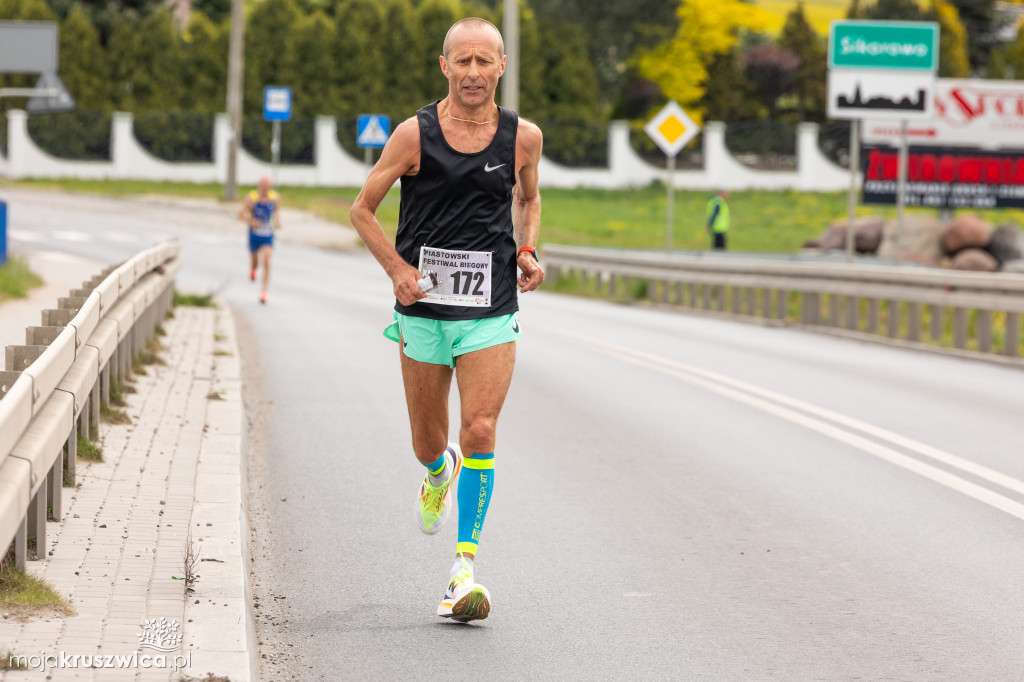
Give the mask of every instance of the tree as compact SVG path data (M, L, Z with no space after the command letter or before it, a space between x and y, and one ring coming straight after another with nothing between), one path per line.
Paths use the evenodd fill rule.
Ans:
M297 42L297 28L300 18L300 8L295 0L265 0L253 9L248 21L245 34L245 73L243 93L243 112L263 112L263 88L270 85L294 86L296 82L294 53Z
M964 26L961 22L956 8L952 3L945 0L932 0L928 18L938 22L940 27L939 77L962 78L969 76L970 66L968 55L968 37Z
M916 0L877 0L874 5L866 7L863 11L864 18L878 20L888 20L919 21L925 19L924 13Z
M708 68L708 83L713 85L707 90L700 104L708 120L731 122L755 119L760 117L762 113L758 104L758 94L744 70L743 57L740 47L736 46L728 52L715 56Z
M439 60L443 47L443 39L448 29L461 15L461 8L456 0L423 0L418 9L416 24L424 37L415 46L420 52L418 56L413 58L424 65L423 81L420 85L420 95L425 100L434 99L443 86L443 76L440 71Z
M111 26L107 46L108 62L110 69L110 81L108 85L108 99L113 110L135 112L136 104L134 93L136 74L135 59L138 49L138 37L134 23L126 16L117 16Z
M399 120L411 115L425 103L425 82L428 68L432 65L432 60L428 62L420 45L426 38L417 22L417 13L408 0L387 0L382 2L386 29L378 39L384 55L394 56L382 63L379 76L388 95L385 108L380 110Z
M182 73L184 83L183 108L208 115L226 111L226 93L229 28L226 22L216 23L199 11L193 11L185 35L186 43L183 56Z
M805 17L803 2L799 2L795 8L789 12L778 40L780 46L791 51L799 58L800 64L796 69L794 90L797 100L797 121L825 119L826 102L827 54L823 38L817 34Z
M998 49L1001 43L1000 33L1009 27L1014 17L1013 13L999 12L996 0L947 0L948 3L955 7L969 39L968 43L970 70L977 73L984 72L989 56Z
M293 88L293 111L295 115L311 117L318 115L326 115L337 111L339 104L337 83L332 55L336 38L333 23L323 11L317 10L312 14L301 19L296 32L297 41L294 47L296 64Z
M82 8L76 5L67 15L60 26L59 76L76 102L77 109L108 112L112 109L107 95L109 77L107 56L100 42L99 33Z
M737 43L740 30L759 31L767 25L768 15L758 7L735 0L688 0L677 8L679 27L672 39L651 50L643 51L635 61L640 75L657 83L667 97L676 100L684 107L690 107L699 119L703 114L698 105L706 92L708 68L715 56L727 53Z
M139 22L133 56L132 89L135 105L130 111L137 113L166 110L180 109L184 100L183 83L181 76L182 56L182 42L175 20L168 9L162 8L148 14Z
M639 50L651 49L670 39L677 27L676 3L660 0L543 0L535 3L537 20L541 26L573 24L579 27L585 39L585 49L588 60L593 65L598 82L599 106L607 111L619 99L632 78L625 67ZM494 8L500 11L500 2L493 2Z
M779 98L792 90L796 82L796 71L800 64L800 58L788 49L770 43L751 46L744 56L745 73L753 84L770 119L777 118L777 103Z
M385 100L381 71L388 67L376 36L384 31L382 12L376 0L340 0L336 8L335 29L336 37L334 58L340 97L338 115L342 118L354 117L361 113L371 113L380 112Z

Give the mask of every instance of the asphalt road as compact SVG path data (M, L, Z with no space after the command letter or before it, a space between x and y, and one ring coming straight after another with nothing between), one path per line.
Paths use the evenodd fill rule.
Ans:
M411 454L396 346L380 335L390 318L390 284L366 253L337 253L292 246L278 250L269 306L259 305L236 226L220 232L92 203L84 209L22 202L14 224L28 243L109 262L118 261L163 236L183 238L186 258L178 287L215 291L232 306L243 331L250 433L250 492L254 550L254 599L264 679L392 679L1011 680L1024 678L1024 377L1018 370L797 332L540 293L523 296L516 375L499 426L495 493L477 561L477 577L493 593L493 614L480 624L456 625L434 617L455 549L455 522L434 538L420 534L412 517L421 469Z

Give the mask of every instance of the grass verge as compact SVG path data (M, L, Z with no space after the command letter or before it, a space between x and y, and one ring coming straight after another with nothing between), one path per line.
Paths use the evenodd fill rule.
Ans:
M595 247L661 249L666 243L667 190L663 184L656 183L644 188L614 190L546 188L542 190L543 215L540 236L542 242ZM847 217L847 192L809 192L753 190L730 192L729 203L733 224L729 237L730 251L770 253L796 253L807 240L819 236L831 222ZM17 182L17 186L124 196L153 194L219 200L223 192L221 185L132 181L39 180ZM348 226L348 211L361 188L288 187L278 187L287 206L309 211L329 221ZM709 192L677 190L674 195L673 247L679 250L708 249L708 238L703 228ZM393 240L398 222L399 190L390 190L378 208L377 217L386 234ZM1013 221L1024 225L1024 209L973 210L994 225ZM879 215L895 218L895 207L858 206L858 215ZM933 215L934 209L907 208L907 214L921 213Z
M79 434L77 437L77 457L84 460L94 462L104 462L103 450L101 446L86 438Z
M29 269L27 262L17 258L10 258L0 269L0 301L12 299L21 299L27 296L28 291L43 284L43 280Z
M176 306L188 306L210 308L217 308L216 304L212 299L212 295L188 294L184 294L176 290L173 292L173 304Z
M0 608L17 619L23 620L40 615L54 615L69 616L75 614L69 603L44 581L14 567L13 553L9 553L0 564Z

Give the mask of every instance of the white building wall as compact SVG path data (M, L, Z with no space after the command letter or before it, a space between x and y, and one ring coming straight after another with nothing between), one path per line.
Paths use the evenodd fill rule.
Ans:
M14 179L36 177L98 179L110 178L222 183L226 180L228 140L232 131L226 114L214 117L213 163L176 163L159 160L140 146L133 133L133 115L121 112L113 114L110 162L69 161L57 159L40 150L27 133L27 113L19 110L8 111L8 158L0 157L0 174ZM817 144L818 126L810 122L799 125L797 135L797 171L762 171L749 168L735 160L725 146L725 123L707 122L703 132L704 170L678 170L673 173L673 184L678 189L703 190L721 189L738 190L750 189L818 191L837 191L849 188L849 173L824 157ZM238 151L238 183L253 186L262 175L276 176L277 184L299 186L359 187L365 181L367 166L343 150L337 139L337 120L323 115L315 120L315 165L281 165L275 172L271 164L259 160L243 150ZM608 141L609 168L568 168L542 157L539 176L542 187L617 189L643 187L655 180L667 181L667 171L645 162L629 144L629 122L617 121L610 123Z

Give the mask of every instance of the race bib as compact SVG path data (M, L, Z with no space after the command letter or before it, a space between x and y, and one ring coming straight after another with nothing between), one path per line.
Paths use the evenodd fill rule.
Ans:
M428 292L427 298L422 301L436 304L481 307L491 307L491 276L492 254L488 252L480 252L449 250L426 246L421 246L419 269L422 273L432 272L437 275L439 282L438 287Z
M252 228L255 235L261 237L268 237L273 236L274 232L273 226L268 219L267 221L261 221L258 227Z

